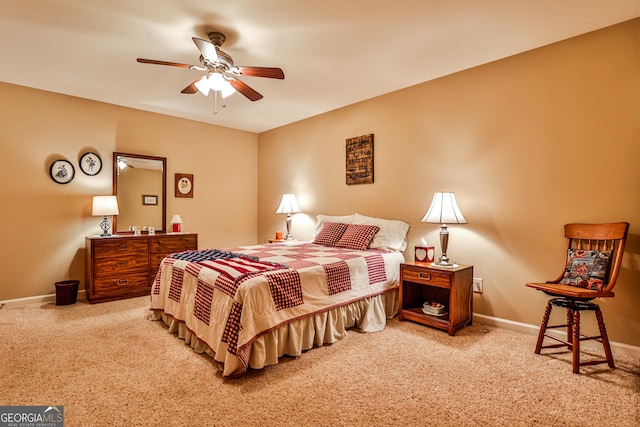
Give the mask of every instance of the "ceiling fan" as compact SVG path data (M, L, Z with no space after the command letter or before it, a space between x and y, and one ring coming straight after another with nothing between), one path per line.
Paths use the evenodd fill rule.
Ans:
M253 102L259 100L264 97L237 77L244 76L284 79L284 74L281 68L246 66L235 66L231 57L220 49L226 39L225 35L219 32L210 32L208 36L210 41L194 37L192 39L200 52L200 66L173 62L137 58L137 62L141 63L171 66L206 72L206 75L200 77L185 88L181 92L187 94L193 94L199 91L207 96L210 91L214 91L217 104L217 96L219 91L223 100L237 91Z

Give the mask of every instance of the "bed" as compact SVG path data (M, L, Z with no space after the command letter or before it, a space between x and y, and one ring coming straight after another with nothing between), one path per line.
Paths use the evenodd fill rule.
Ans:
M152 286L150 299L151 319L164 321L170 333L175 334L199 353L207 353L219 364L223 377L233 378L243 375L249 368L258 369L278 363L278 358L284 355L297 356L315 346L334 343L344 337L349 328L356 327L365 332L375 332L384 329L387 319L396 315L400 264L405 261L402 252L406 247L407 224L401 221L386 220L355 214L341 217L320 215L312 240L301 242L288 242L183 252L167 256L162 262Z

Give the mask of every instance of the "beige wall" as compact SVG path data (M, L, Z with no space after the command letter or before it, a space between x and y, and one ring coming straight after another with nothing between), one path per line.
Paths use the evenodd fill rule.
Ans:
M283 192L295 192L305 213L294 216L293 235L301 239L310 238L316 214L362 214L404 220L411 225L406 259L413 260L413 247L423 239L438 246L438 225L419 223L429 205L434 191L454 191L468 224L452 226L448 253L455 262L474 264L474 276L484 278L484 294L474 296L474 312L534 325L539 324L547 297L524 286L524 282L556 278L562 266L564 248L563 223L627 221L632 225L615 299L601 301L611 340L640 347L640 254L640 167L640 19L635 20L399 91L261 134L259 142L259 238L262 242L284 226L284 216L274 213ZM369 133L375 134L375 184L346 186L345 182L345 139Z
M167 191L167 221L178 212L184 221L183 230L199 233L199 247L225 247L255 242L257 233L257 134L244 132L6 84L0 84L0 118L1 181L0 194L0 226L1 250L0 301L10 299L54 293L56 280L79 279L84 288L84 236L99 233L100 218L91 217L91 199L92 195L111 194L112 180L112 151L167 157L168 180ZM52 161L62 157L72 162L76 169L75 180L65 185L56 184L49 176L49 167ZM174 198L173 179L175 173L194 173L194 199ZM78 160L85 151L94 151L102 157L103 169L98 175L90 177L79 171ZM238 171L236 159L242 159L242 170ZM225 184L230 178L234 185Z

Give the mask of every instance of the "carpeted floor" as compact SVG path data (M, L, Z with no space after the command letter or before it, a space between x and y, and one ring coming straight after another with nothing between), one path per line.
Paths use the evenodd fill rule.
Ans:
M341 342L306 352L300 358L284 357L279 365L248 373L237 380L223 380L209 357L195 353L161 323L147 320L147 297L93 305L81 302L67 307L46 303L0 309L0 405L64 405L65 426L370 426L404 425L419 426L640 426L640 362L615 355L617 369L611 370L604 365L583 368L583 375L572 374L568 353L542 357L534 354L535 337L475 323L451 337L444 332L394 318L382 332L367 335L353 330Z

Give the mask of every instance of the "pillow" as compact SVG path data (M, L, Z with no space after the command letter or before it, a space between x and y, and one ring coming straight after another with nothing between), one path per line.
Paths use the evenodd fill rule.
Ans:
M407 233L409 229L409 224L398 220L390 220L356 214L341 216L332 216L321 214L317 215L317 222L315 230L312 237L312 241L322 230L323 223L326 221L350 224L376 225L380 229L369 246L369 248L376 249L388 249L398 251L404 251L407 246Z
M561 283L588 289L599 291L603 289L606 284L607 275L610 263L611 251L586 250L569 248L567 254L567 259L564 276Z
M379 230L379 226L371 225L348 224L342 236L334 246L345 248L359 250L366 250L376 234Z
M326 222L323 223L323 227L319 234L316 236L313 242L317 244L330 246L334 246L342 236L345 231L348 225L344 223Z
M379 227L379 231L375 236L369 247L373 249L389 249L399 251L404 251L407 246L407 235L409 228L409 224L398 220L390 220L366 216L356 213L353 223L371 225L375 225Z
M355 214L342 216L332 216L321 214L316 215L317 220L316 227L312 236L312 240L315 240L316 236L322 231L324 222L329 221L327 222L341 223L348 224L354 222Z

